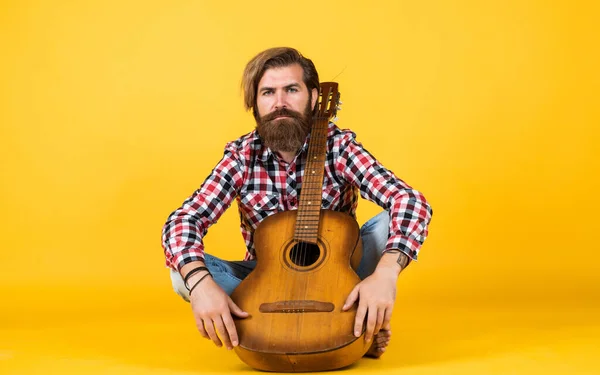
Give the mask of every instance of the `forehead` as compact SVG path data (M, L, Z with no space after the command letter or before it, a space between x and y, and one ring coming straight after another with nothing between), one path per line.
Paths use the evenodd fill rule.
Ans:
M258 84L258 89L265 87L283 87L295 83L299 84L303 87L306 87L303 81L303 68L298 64L294 64L288 66L282 67L270 68L265 71Z

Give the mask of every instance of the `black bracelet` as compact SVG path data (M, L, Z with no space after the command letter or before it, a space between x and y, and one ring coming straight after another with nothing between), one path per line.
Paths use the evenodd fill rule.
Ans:
M184 279L184 283L185 287L189 290L190 289L187 283L188 279L194 274L200 271L206 270L207 271L210 273L210 272L207 267L201 266L193 269L189 272L187 274Z
M196 282L189 291L189 295L191 296L191 294L194 288L208 276L213 276L209 273L207 273Z

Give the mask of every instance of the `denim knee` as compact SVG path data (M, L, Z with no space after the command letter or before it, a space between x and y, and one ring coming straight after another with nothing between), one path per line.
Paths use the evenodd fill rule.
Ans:
M360 231L363 244L363 254L357 272L357 273L362 280L373 273L379 261L386 246L389 235L389 226L390 220L388 211L383 211L369 220L362 226Z
M390 219L388 211L383 211L364 223L360 230L361 237L363 238L363 245L366 245L371 250L376 249L381 254L386 247L389 234L389 229Z

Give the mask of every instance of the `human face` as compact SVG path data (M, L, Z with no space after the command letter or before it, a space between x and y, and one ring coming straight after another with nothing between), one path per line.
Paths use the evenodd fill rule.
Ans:
M304 113L305 109L309 104L310 98L310 108L313 109L318 97L318 90L313 88L311 98L303 79L303 68L298 64L293 64L288 66L267 69L261 78L258 85L257 92L256 108L258 111L258 117L264 116L272 112L283 108L301 113ZM285 116L281 116L280 118L285 118Z
M257 121L257 131L266 146L275 151L288 152L295 152L300 149L310 131L312 123L312 106L316 102L317 90L313 90L314 95L309 95L306 87L302 80L303 69L298 65L267 70L259 83L257 103L258 112Z

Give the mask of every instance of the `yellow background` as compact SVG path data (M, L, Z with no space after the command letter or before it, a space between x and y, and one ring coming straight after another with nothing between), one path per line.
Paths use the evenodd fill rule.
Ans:
M593 354L600 343L598 212L599 137L598 6L586 1L510 1L389 1L385 2L311 1L302 2L124 1L3 1L0 6L0 121L1 131L0 374L83 373L87 374L252 372L231 352L216 348L196 333L188 305L172 292L160 245L160 232L167 215L198 187L221 156L224 143L254 128L252 115L243 111L239 83L245 63L262 49L283 45L297 48L316 63L322 81L339 81L343 104L337 125L354 130L366 148L403 179L426 195L435 212L420 259L400 276L391 345L381 361L363 360L348 371L354 373L376 371L411 374L491 373L594 373L600 366ZM234 205L210 231L205 242L209 252L230 260L240 258L244 252ZM358 219L361 223L380 210L375 205L361 200Z

